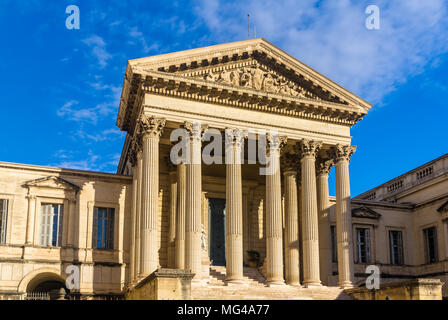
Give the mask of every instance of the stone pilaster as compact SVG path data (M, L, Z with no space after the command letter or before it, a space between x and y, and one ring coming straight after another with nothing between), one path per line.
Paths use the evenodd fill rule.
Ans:
M285 260L285 276L287 284L296 286L300 285L300 278L299 243L298 206L297 181L297 155L286 153L282 159L282 164L284 179L285 212Z
M298 144L298 149L301 159L301 168L302 190L301 204L302 224L303 266L303 284L305 287L320 286L319 251L318 220L316 185L316 170L315 166L316 154L323 143L302 139Z
M159 190L159 140L163 129L165 125L165 120L160 118L148 117L143 114L139 120L139 127L142 138L143 157L141 213L141 275L147 276L157 269L159 265L158 244L158 228L159 206L158 196Z
M283 264L282 209L281 183L280 168L280 151L287 141L286 137L273 136L268 138L269 142L269 158L271 162L268 164L270 168L266 173L266 262L267 266L266 273L268 286L273 285L284 284L283 271Z
M243 226L242 203L241 151L244 138L243 131L236 129L226 129L225 133L226 149L225 160L226 158L226 274L226 283L234 283L243 282Z
M27 222L26 231L25 242L28 246L29 245L33 244L34 240L34 229L35 221L36 201L36 196L32 194L28 194L27 196L28 202Z
M169 222L168 239L168 268L175 268L175 246L176 226L177 204L177 188L178 190L177 178L176 165L172 164L170 159L168 156L166 160L167 161L169 170L170 192Z
M178 187L177 198L176 234L175 241L175 269L185 269L185 229L186 207L186 166L183 162L177 165L177 180L178 178L177 187Z
M348 288L353 287L354 275L353 246L352 248L352 227L351 206L349 174L349 162L352 154L356 151L356 147L347 145L341 145L339 144L332 148L330 153L334 159L336 171L336 227L338 250L338 264L339 286L343 288Z
M331 273L331 268L332 264L331 257L331 244L329 224L329 195L328 178L331 168L334 164L332 160L317 158L316 166L317 186L318 214L319 235L320 255L320 278L327 286L328 282L328 277Z
M202 233L201 222L202 184L201 163L201 145L203 133L206 129L198 122L185 122L184 127L190 134L190 152L188 162L186 165L186 209L185 232L185 268L195 274L194 279L200 279L202 266L201 253L201 237Z

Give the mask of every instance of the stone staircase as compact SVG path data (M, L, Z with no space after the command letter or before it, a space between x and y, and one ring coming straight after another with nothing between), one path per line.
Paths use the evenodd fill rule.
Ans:
M225 267L215 266L210 266L210 277L200 282L193 282L191 289L191 296L193 300L337 300L354 300L350 296L344 293L342 289L335 287L305 288L300 288L286 285L269 287L265 286L265 279L261 273L255 268L245 267L243 272L245 284L233 284L227 287L224 282L226 273Z

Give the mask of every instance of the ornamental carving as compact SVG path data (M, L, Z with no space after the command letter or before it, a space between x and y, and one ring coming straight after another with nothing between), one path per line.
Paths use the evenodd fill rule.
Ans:
M274 93L296 97L316 98L292 81L278 75L267 68L259 64L255 65L231 69L217 70L211 70L196 77L208 81L242 87Z
M342 160L349 161L351 157L356 150L356 146L345 145L337 144L338 145L334 146L329 150L328 155L332 158L334 159L335 163L336 163Z
M158 118L151 116L146 116L145 114L141 114L138 120L138 134L145 136L158 137L160 137L162 133L166 123L166 120L162 118Z
M203 125L202 126L200 122L195 122L185 121L182 128L186 129L190 136L191 140L201 141L204 135L204 134L208 129L208 125Z
M300 171L300 162L297 154L292 153L288 152L285 152L281 159L281 167L283 170L285 174L290 173L296 173Z
M267 148L269 150L274 150L280 151L286 145L287 141L288 140L286 136L280 136L276 134L272 134L268 133L266 134Z
M322 175L328 175L330 172L331 167L334 166L334 162L333 160L323 159L319 157L318 157L316 161L316 174L317 176Z
M226 142L233 143L237 148L241 148L245 138L247 137L247 133L244 131L240 129L234 129L228 128L226 129L225 130L225 140Z
M301 158L305 156L309 156L316 157L317 152L319 151L322 145L322 142L311 140L305 139L300 140L302 141L297 142L297 146L298 152Z

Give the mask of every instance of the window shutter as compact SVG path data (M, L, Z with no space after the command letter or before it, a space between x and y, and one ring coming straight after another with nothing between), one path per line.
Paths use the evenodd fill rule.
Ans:
M366 257L366 261L368 264L371 260L371 257L370 252L371 254L370 245L370 229L366 228L365 231L365 239Z
M2 199L4 200L0 200L0 244L2 244L6 243L7 222L7 216L8 204L8 200L6 199Z
M98 208L94 206L93 223L92 241L92 248L97 248L97 244L98 228Z

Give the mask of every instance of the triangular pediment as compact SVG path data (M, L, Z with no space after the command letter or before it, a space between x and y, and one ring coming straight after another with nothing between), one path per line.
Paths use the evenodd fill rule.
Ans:
M437 211L441 213L445 213L448 212L448 201L446 201L443 205L438 208Z
M352 93L314 70L262 38L200 48L143 58L129 61L129 66L135 71L158 71L180 75L197 79L239 87L254 89L268 93L275 93L295 97L300 97L352 106L367 111L372 105Z
M378 213L370 208L366 207L367 206L363 206L361 207L352 209L352 217L361 218L375 219L379 219L381 216L382 215Z
M66 180L56 176L51 176L47 177L41 178L35 180L29 181L24 184L24 187L37 187L44 188L61 189L77 191L81 188L80 187Z

